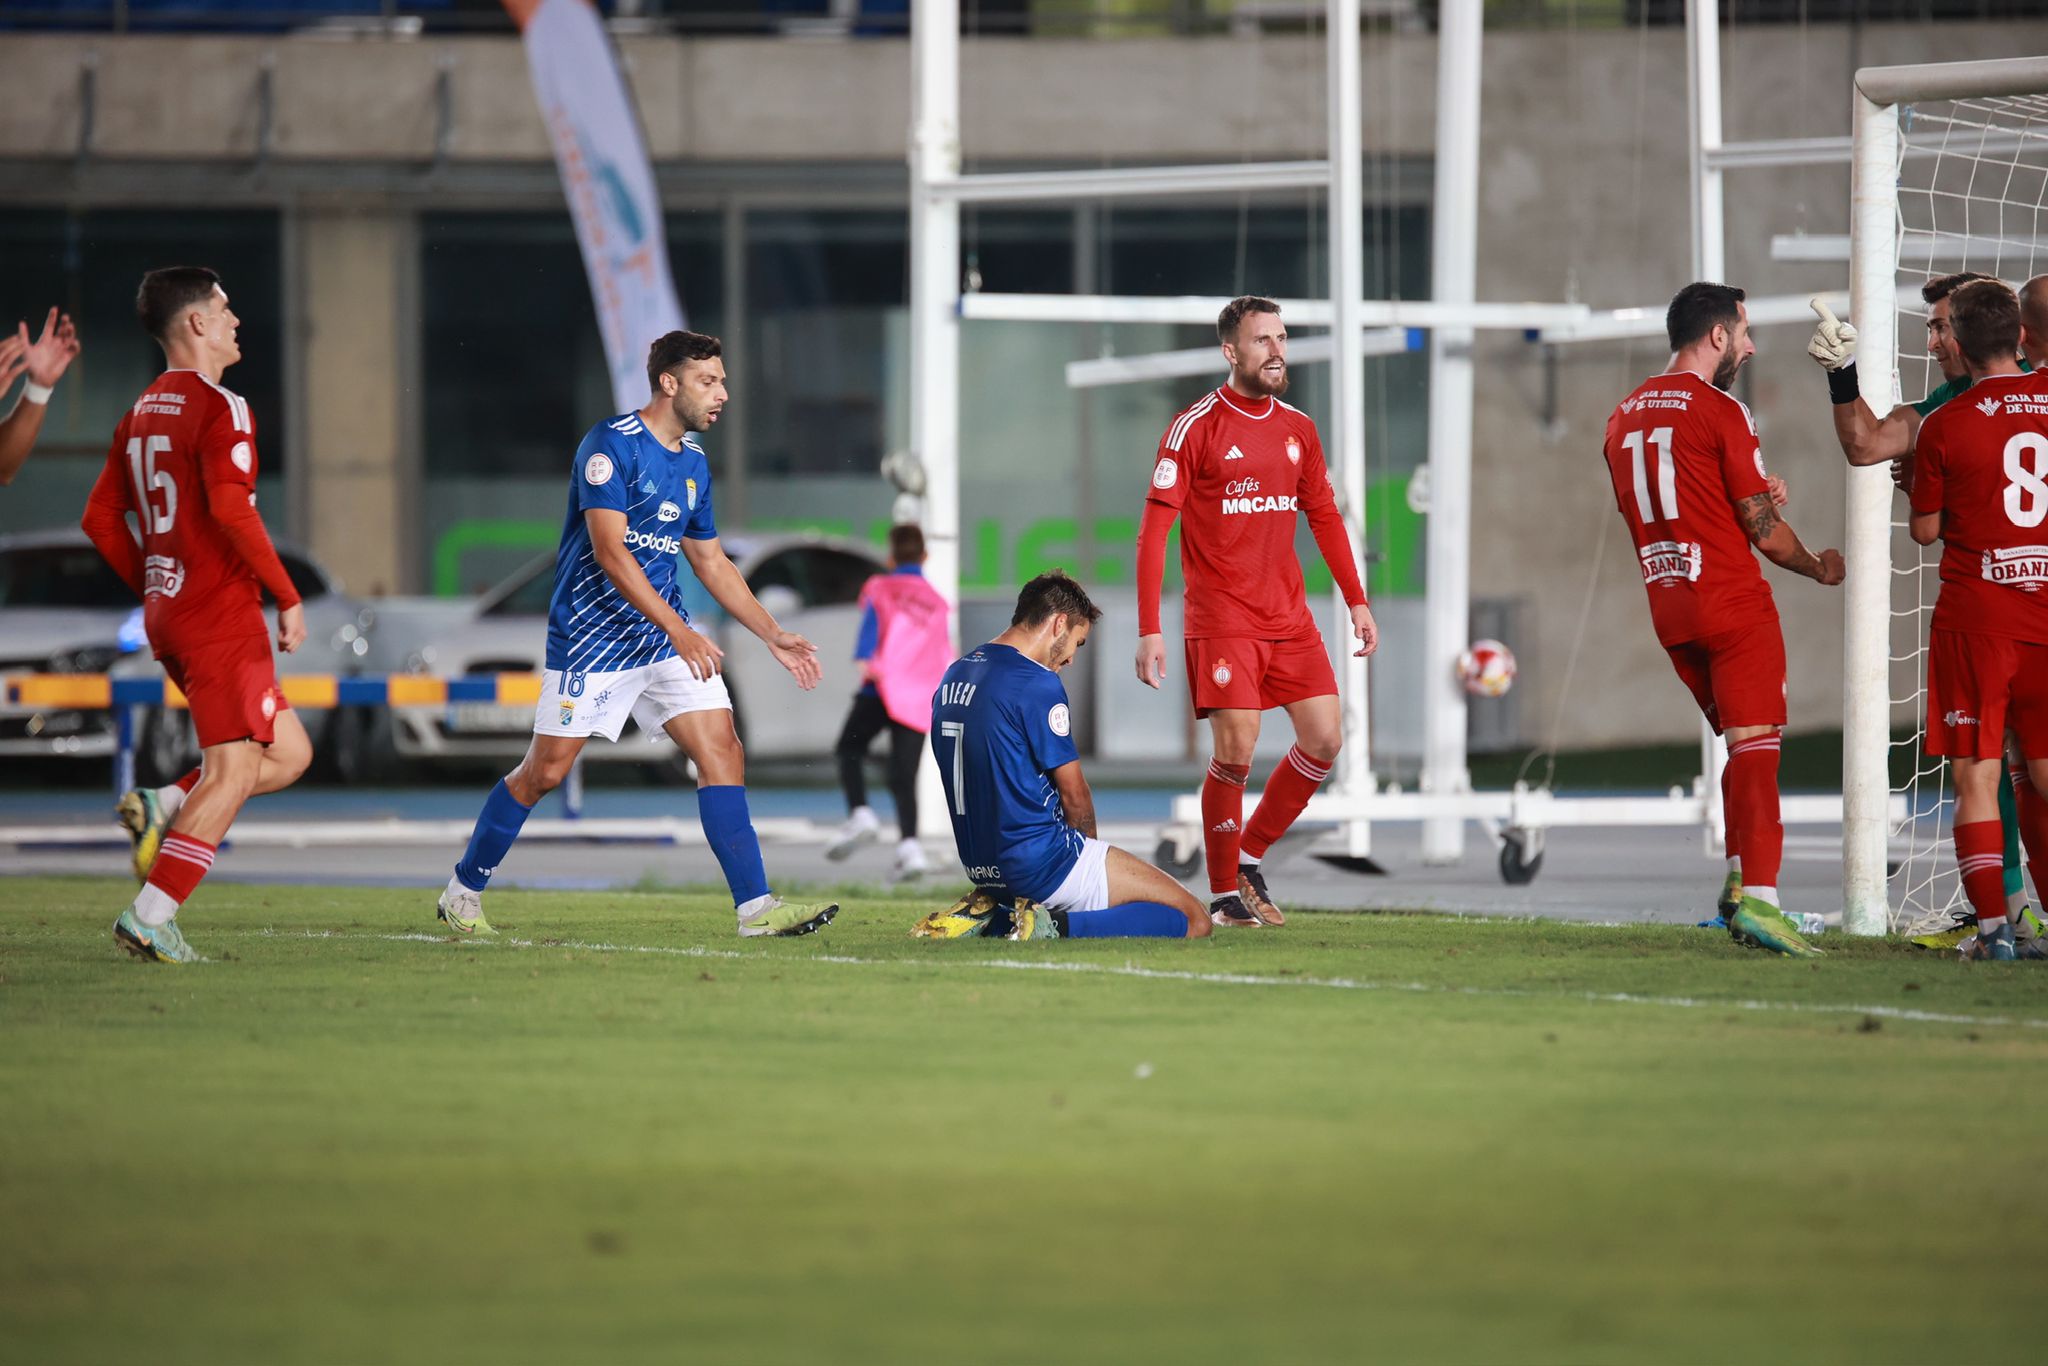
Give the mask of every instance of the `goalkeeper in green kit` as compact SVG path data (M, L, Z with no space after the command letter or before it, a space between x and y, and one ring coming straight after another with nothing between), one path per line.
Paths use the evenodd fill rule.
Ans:
M1852 467L1891 463L1894 481L1904 490L1911 490L1913 450L1924 418L1971 386L1971 377L1949 325L1950 294L1970 281L1996 278L1968 270L1930 278L1920 290L1927 306L1927 351L1942 372L1943 382L1917 403L1900 403L1879 420L1858 392L1855 327L1836 318L1821 297L1811 300L1820 321L1808 346L1809 354L1827 371L1835 430L1843 451ZM1999 805L2004 841L2004 887L2015 931L2021 939L2041 934L2043 924L2028 905L2021 865L2022 853L2013 783L2000 784ZM2048 362L2048 274L2031 279L2020 289L2022 368L2030 370ZM1974 920L1967 905L1952 929L1916 937L1913 942L1929 948L1957 947L1975 934Z

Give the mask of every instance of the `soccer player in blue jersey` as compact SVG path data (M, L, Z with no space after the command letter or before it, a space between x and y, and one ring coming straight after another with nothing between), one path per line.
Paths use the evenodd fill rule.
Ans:
M720 342L710 336L678 331L654 341L647 363L652 396L646 407L596 424L577 449L550 607L544 680L528 754L491 792L436 910L460 934L491 933L480 899L534 804L563 781L585 742L596 733L617 741L629 714L650 737L663 729L697 765L699 817L734 897L741 936L808 934L832 920L838 906L789 904L772 895L744 789L744 759L721 669L722 650L691 627L679 593L677 555L733 619L757 636L806 691L821 680L814 644L781 628L755 597L718 542L706 456L692 436L715 423L727 399Z
M1110 937L1204 937L1212 933L1209 913L1191 894L1155 866L1097 839L1092 797L1072 738L1069 699L1058 675L1085 643L1100 612L1075 580L1058 571L1036 577L1021 590L1010 629L951 665L933 699L931 735L960 857L976 887L960 904L921 920L913 932L920 937L1002 936L1016 939Z

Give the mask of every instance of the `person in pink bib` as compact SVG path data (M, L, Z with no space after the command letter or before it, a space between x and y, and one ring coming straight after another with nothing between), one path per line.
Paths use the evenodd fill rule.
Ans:
M953 656L948 603L924 577L925 541L921 528L909 524L892 527L889 536L891 571L871 578L862 588L863 617L855 652L863 676L836 747L839 774L850 816L826 852L830 859L842 860L879 837L881 822L867 800L864 766L869 746L885 729L889 734L888 782L897 810L899 837L890 883L916 879L929 869L918 839L916 776L930 722L932 697Z

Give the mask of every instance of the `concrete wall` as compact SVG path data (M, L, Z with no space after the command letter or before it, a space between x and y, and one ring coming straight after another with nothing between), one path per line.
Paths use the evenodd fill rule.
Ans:
M299 421L314 475L300 498L347 510L356 537L333 547L354 583L410 581L403 549L371 531L406 490L405 421L397 408L332 406L335 393L398 393L404 326L391 312L402 280L363 254L409 241L404 216L438 194L490 200L490 181L418 182L418 167L528 169L521 195L546 194L546 145L517 40L13 36L0 48L0 195L12 202L92 203L176 196L180 167L200 178L210 163L272 168L236 191L300 204L308 178L367 172L379 192L345 215L322 209L292 216L306 272L301 317L321 319ZM1689 248L1683 31L1493 32L1486 37L1478 294L1489 299L1576 299L1598 307L1659 304L1687 277ZM1585 345L1558 352L1553 375L1534 346L1485 336L1475 425L1474 594L1526 596L1532 656L1524 716L1552 715L1588 585L1592 610L1557 739L1570 745L1688 739L1696 727L1650 631L1641 588L1597 456L1603 422L1617 397L1665 362L1662 343ZM1271 38L1113 41L985 40L965 44L963 133L969 164L1290 158L1322 153L1323 51L1317 40ZM868 185L899 186L908 115L906 43L637 38L622 44L654 155L667 169L747 168L771 185L780 165L865 170ZM1859 65L2048 52L2048 23L1734 29L1723 47L1728 139L1846 134L1851 72ZM1840 543L1843 482L1820 375L1802 353L1803 327L1764 328L1745 392L1760 421L1768 460L1793 483L1792 523L1815 545ZM1729 276L1758 295L1846 287L1846 266L1770 262L1774 232L1846 232L1847 167L1732 172L1726 188ZM1433 135L1434 39L1403 35L1368 41L1364 132L1369 155L1429 155ZM1810 730L1839 724L1840 595L1774 575L1789 642L1793 726ZM82 69L95 70L90 164L79 170ZM258 80L268 70L275 117L263 128Z

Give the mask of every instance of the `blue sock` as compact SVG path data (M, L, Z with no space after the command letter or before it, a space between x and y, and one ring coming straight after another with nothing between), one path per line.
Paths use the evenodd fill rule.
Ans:
M700 819L709 843L722 868L736 907L769 893L759 842L751 820L745 787L737 785L700 787L697 792Z
M490 793L475 824L470 842L461 861L455 867L455 876L466 888L482 892L518 835L531 808L519 803L501 779Z
M1068 936L1074 938L1101 937L1152 937L1185 938L1188 930L1188 921L1179 909L1163 903L1136 901L1101 910L1070 913L1067 919Z

